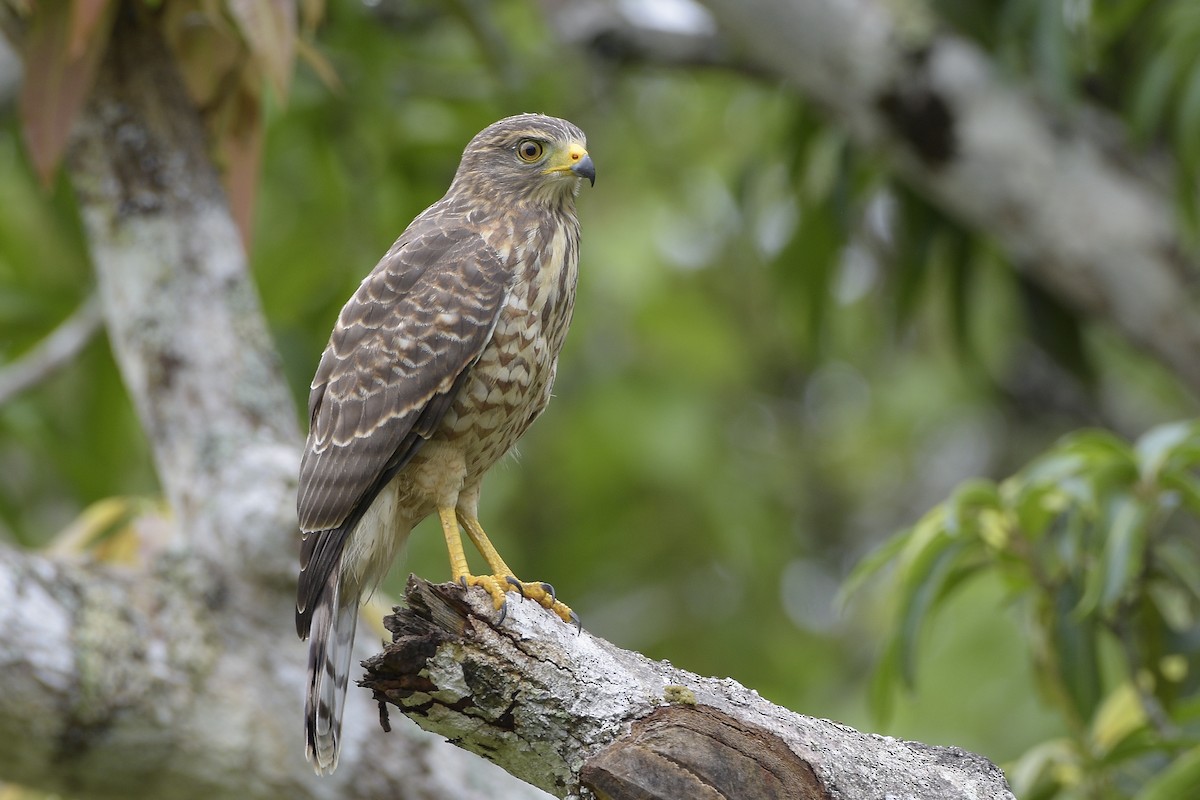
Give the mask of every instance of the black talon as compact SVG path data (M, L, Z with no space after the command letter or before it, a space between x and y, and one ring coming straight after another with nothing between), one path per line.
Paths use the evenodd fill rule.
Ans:
M505 600L500 608L498 617L493 624L497 627L503 624L506 618L508 605L507 600Z
M554 587L550 584L546 582L542 582L541 586L545 592L549 594L552 600L552 605L557 602L556 593Z
M506 582L515 587L523 599L526 597L524 590L523 584L513 576L506 576Z
M464 575L459 577L458 582L464 589L468 589L467 576Z
M573 609L570 613L571 620L577 628L577 635L581 634L582 630L582 624L580 618Z

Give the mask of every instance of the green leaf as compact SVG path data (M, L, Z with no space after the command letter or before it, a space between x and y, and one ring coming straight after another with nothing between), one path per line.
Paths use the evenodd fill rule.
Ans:
M1141 570L1146 546L1148 509L1129 495L1119 495L1108 500L1104 516L1100 522L1103 539L1103 548L1096 568L1087 571L1085 592L1075 612L1080 619L1099 610L1110 612Z
M1067 739L1053 739L1034 746L1019 757L1016 762L1005 770L1010 778L1013 792L1017 797L1028 798L1038 787L1054 780L1053 775L1065 765L1073 767L1077 764L1078 758L1072 742Z
M902 578L900 623L898 629L900 675L905 685L911 688L915 685L916 666L919 637L925 621L939 599L943 597L944 584L951 575L956 561L966 546L965 541L940 535L924 549Z
M843 609L852 597L864 585L867 580L875 576L898 557L907 544L911 534L911 530L896 535L885 541L858 562L844 581L835 603Z
M954 490L953 503L961 508L969 505L975 509L990 508L1000 508L1001 504L1000 493L997 484L993 481L981 478L976 478L965 481Z
M1181 162L1191 174L1200 163L1200 64L1196 64L1187 74L1183 88L1176 102L1177 112L1174 136L1174 143Z
M1182 699L1176 706L1172 715L1174 720L1181 725L1193 726L1200 721L1200 695L1195 695Z
M1035 29L1035 57L1039 79L1055 100L1061 103L1070 99L1073 78L1070 68L1070 48L1062 9L1059 3L1043 2L1038 4L1039 11Z
M1092 487L1087 482L1075 479L1085 461L1077 455L1058 454L1040 460L1002 484L1001 491L1009 507L1016 516L1017 524L1027 537L1035 540L1043 537L1060 517L1074 507L1090 507L1094 505Z
M1110 692L1097 709L1090 727L1089 736L1094 752L1102 756L1109 753L1136 731L1144 727L1147 721L1146 715L1135 687L1129 682L1125 682Z
M1084 456L1089 462L1112 461L1133 463L1134 451L1125 440L1109 431L1097 429L1089 429L1074 433L1064 438L1060 446L1063 451Z
M1162 739L1153 729L1147 726L1133 730L1114 744L1110 749L1094 762L1096 768L1113 769L1119 768L1128 763L1148 756L1156 760L1162 757L1164 746Z
M882 725L889 721L894 711L895 692L902 679L900 672L900 655L899 638L893 637L890 641L873 674L868 689L868 703L872 716Z
M978 514L985 509L999 509L1001 505L999 492L994 482L983 479L975 479L964 483L958 487L946 505L945 527L948 532L956 534L978 531Z
M928 285L933 266L933 258L942 221L940 214L923 198L900 184L893 184L892 189L896 201L897 221L897 236L894 252L895 268L889 282L895 293L892 309L892 325L900 330L913 322L922 294Z
M1102 685L1099 661L1096 627L1090 619L1078 619L1073 612L1079 601L1079 590L1072 583L1061 585L1053 599L1054 603L1048 622L1052 633L1051 642L1061 684L1079 721L1086 724L1091 717L1102 696Z
M1135 796L1135 800L1182 800L1186 798L1200 797L1200 745L1187 751L1174 760L1172 764L1143 787L1141 791Z
M1173 584L1187 591L1195 601L1200 599L1200 563L1194 550L1186 548L1181 541L1167 541L1155 549L1155 565L1160 567Z
M960 356L971 362L975 360L972 356L970 322L972 316L970 304L971 289L978 274L972 263L972 237L966 230L955 224L947 222L944 226L939 253L941 266L947 277L946 298L951 329L951 338Z
M1129 33L1129 29L1146 10L1146 6L1155 0L1111 0L1097 8L1093 7L1093 35L1097 40L1099 49L1107 49L1111 42L1121 39Z
M1056 451L1050 453L1036 460L1019 474L1020 482L1030 485L1039 484L1054 485L1078 474L1085 468L1087 459L1079 453Z
M829 200L844 164L845 138L839 131L831 128L824 128L815 135L807 148L800 183L803 199L809 203L822 203Z
M1174 50L1164 48L1154 56L1149 66L1144 72L1134 95L1132 108L1130 112L1132 127L1137 138L1144 140L1150 138L1163 122L1170 96L1181 71Z
M1200 457L1200 426L1194 419L1159 426L1144 434L1138 441L1135 446L1140 474L1143 480L1155 480L1175 454L1185 448Z

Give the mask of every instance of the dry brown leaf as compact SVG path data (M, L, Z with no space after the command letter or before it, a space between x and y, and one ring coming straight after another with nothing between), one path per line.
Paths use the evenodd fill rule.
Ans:
M73 122L83 106L108 42L115 6L105 1L95 10L93 0L75 0L70 3L40 3L31 15L23 53L25 76L20 97L22 133L36 173L44 186L50 184L66 147ZM77 57L72 57L72 47L77 41L80 51ZM80 3L89 3L89 8L80 11Z
M296 37L297 14L294 0L227 0L227 7L246 41L252 57L277 93L281 101L287 100L296 52Z
M229 97L227 112L217 143L222 170L222 179L226 189L232 214L241 234L244 245L249 249L252 235L255 204L264 138L264 124L261 98L255 88L244 85Z
M312 69L324 86L333 92L340 92L343 87L334 67L315 45L300 37L297 41L297 52L300 59Z
M104 20L105 13L111 4L111 0L73 0L71 9L68 51L71 60L78 60L86 55L88 43L96 33L97 28Z
M300 18L301 30L307 35L313 34L321 22L324 16L325 6L324 0L300 0Z
M246 47L240 35L208 0L199 3L194 0L173 0L165 9L162 19L163 31L173 51L190 96L197 107L207 114L239 83L248 60Z

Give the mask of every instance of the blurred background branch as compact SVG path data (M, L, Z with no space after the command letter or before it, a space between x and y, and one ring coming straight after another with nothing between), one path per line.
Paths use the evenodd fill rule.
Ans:
M0 368L0 405L16 394L35 385L75 357L100 329L102 322L102 315L98 298L94 295L88 297L79 307L44 339L24 353L21 358Z

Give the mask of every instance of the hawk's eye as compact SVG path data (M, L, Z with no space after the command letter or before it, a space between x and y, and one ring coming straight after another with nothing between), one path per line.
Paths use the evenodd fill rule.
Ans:
M522 139L517 146L517 154L524 162L536 162L542 155L543 151L543 147L541 143L535 140L529 139Z

